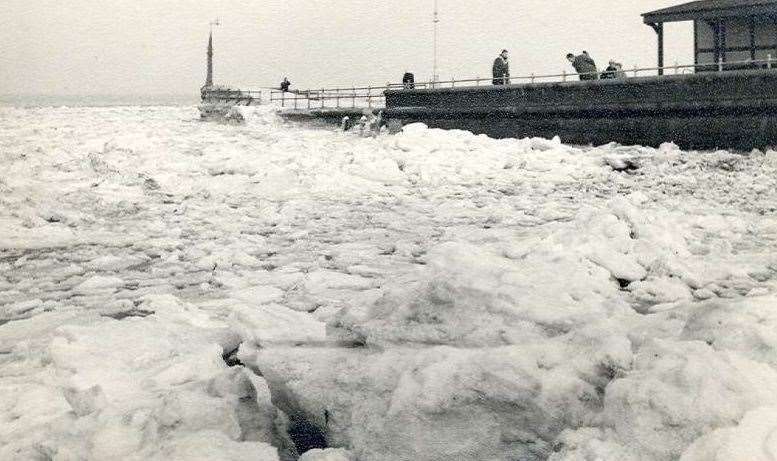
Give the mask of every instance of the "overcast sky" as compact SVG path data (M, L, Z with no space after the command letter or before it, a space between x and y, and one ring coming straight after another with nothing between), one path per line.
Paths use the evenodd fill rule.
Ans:
M216 83L249 86L275 85L287 74L297 88L360 84L379 84L400 80L405 71L415 72L417 79L428 79L432 71L432 0L66 0L2 0L0 23L4 42L0 56L0 94L40 94L55 95L92 94L182 94L194 92L204 83L205 55L209 21L218 17L223 24L214 30ZM511 50L512 74L556 73L569 67L563 55L587 49L600 65L615 57L627 67L656 65L656 34L641 22L640 13L680 3L676 0L439 0L440 17L439 62L441 78L488 76L493 59L503 47ZM676 61L692 63L692 27L688 22L667 27L667 65Z

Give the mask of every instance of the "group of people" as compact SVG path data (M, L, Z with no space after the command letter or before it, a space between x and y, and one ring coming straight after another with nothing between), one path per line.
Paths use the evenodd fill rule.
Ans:
M588 53L587 51L583 51L579 56L572 53L567 54L567 59L572 65L581 80L616 79L626 78L626 76L621 64L613 60L610 61L608 67L600 74L595 62ZM505 85L510 83L510 77L509 54L508 50L503 50L494 61L492 69L493 81L493 85Z
M569 52L566 57L581 80L616 79L627 78L621 64L611 59L607 68L600 74L596 64L587 51L583 51L578 55ZM493 85L506 85L510 83L509 51L504 48L495 60L492 67ZM403 87L406 89L415 89L414 75L411 73L405 73L403 77ZM284 92L289 92L291 83L285 76L278 89Z
M600 74L595 62L588 53L587 51L583 51L579 56L572 53L567 54L567 60L571 63L577 74L579 74L580 80L616 79L626 78L625 73L622 68L622 65L614 60L610 60L607 68Z

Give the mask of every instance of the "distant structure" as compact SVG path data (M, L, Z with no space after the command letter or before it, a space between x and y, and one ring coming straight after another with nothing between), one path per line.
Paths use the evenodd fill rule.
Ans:
M725 64L748 61L764 61L777 58L777 0L702 0L683 4L642 14L644 22L656 31L658 38L658 67L664 67L664 24L671 22L694 21L694 50L696 71L732 70L740 68L763 67L756 64ZM658 74L664 74L661 69Z
M212 32L211 32L208 43L207 56L207 74L206 78L205 87L213 87L213 51Z
M213 87L213 26L219 26L221 20L217 19L209 23L210 29L207 52L207 69L206 80L204 88L208 88Z
M207 68L205 85L201 88L201 103L198 107L203 120L215 120L233 123L242 123L244 119L242 113L235 109L235 106L249 106L253 104L261 103L261 93L254 95L250 92L245 92L238 89L220 85L214 85L213 78L213 26L219 26L220 22L218 19L210 23L210 31L207 52Z

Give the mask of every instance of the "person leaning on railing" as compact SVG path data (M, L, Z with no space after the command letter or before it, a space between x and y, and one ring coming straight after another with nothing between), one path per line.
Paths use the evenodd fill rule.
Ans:
M566 56L572 65L576 72L580 76L580 80L599 80L599 74L594 60L589 56L587 52L583 51L582 55L575 56L574 54L570 53Z
M503 49L499 56L495 59L492 70L493 76L493 85L502 85L509 84L510 72L509 68L508 55L508 51Z

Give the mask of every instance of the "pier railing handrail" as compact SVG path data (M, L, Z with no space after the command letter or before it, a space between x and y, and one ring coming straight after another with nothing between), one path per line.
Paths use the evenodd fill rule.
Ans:
M249 90L244 92L250 94L270 89L270 102L278 101L285 108L287 103L295 108L300 108L300 101L305 101L302 108L347 107L359 107L355 101L364 102L369 109L380 104L385 98L384 92L388 90L419 89L429 89L451 87L470 87L478 86L485 82L501 81L505 85L518 83L543 81L548 83L563 82L577 78L599 76L610 71L605 70L597 72L580 73L566 72L547 74L532 74L501 78L472 78L413 82L411 87L404 83L388 83L384 86L357 86L299 90L283 91L277 88L265 88L261 90ZM682 65L678 64L658 67L644 67L622 68L618 70L615 79L637 77L646 72L656 72L660 75L688 73L688 71L707 70L724 71L732 68L755 67L772 69L777 67L777 61L769 54L767 59L732 61L723 61ZM336 105L327 106L326 101L336 101Z
M619 71L628 74L642 73L648 71L661 71L706 68L716 67L722 71L726 67L744 65L765 65L769 67L773 66L777 67L777 59L770 58L758 60L722 61L708 63L688 64L681 65L677 64L660 67L643 67L623 68ZM290 94L317 94L323 92L339 92L403 88L404 83L389 83L384 86L367 86L339 87L319 89L295 90L289 91ZM514 76L503 79L510 82L517 80L532 80L556 78L572 78L582 76L602 75L606 70L586 73L565 72L550 74L533 74ZM494 77L472 78L429 81L416 81L413 85L438 85L468 83L490 82L494 80ZM266 88L280 93L281 89L268 87Z
M491 82L500 80L506 84L511 84L515 81L523 81L528 80L532 82L539 80L560 78L564 81L569 78L585 76L599 76L604 73L608 73L607 69L584 73L565 72L553 74L534 74L497 78L492 77L484 78L476 77L476 78L429 81L419 81L412 83L416 87L434 87L467 83L474 83ZM715 68L718 72L734 66L756 66L763 65L767 68L777 68L777 60L770 57L762 60L721 61L709 63L688 64L682 65L677 64L660 67L644 67L622 68L617 71L627 77L632 73L632 77L648 71L675 71L676 75L682 70ZM386 89L404 89L406 85L402 83L390 83Z

